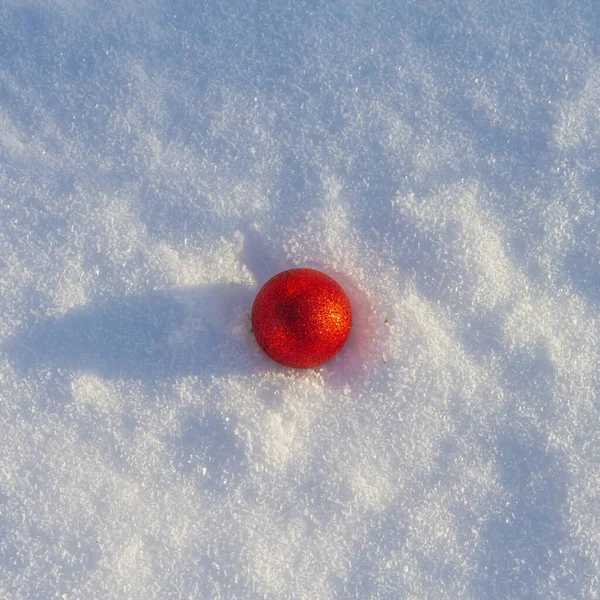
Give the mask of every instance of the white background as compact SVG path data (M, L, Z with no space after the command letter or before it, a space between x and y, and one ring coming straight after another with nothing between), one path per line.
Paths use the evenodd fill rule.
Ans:
M0 11L0 597L10 599L428 599L595 599L600 591L599 309L600 305L600 8L595 0L398 1L394 0L2 1ZM333 275L346 288L356 316L352 337L339 357L317 370L298 371L278 366L263 355L252 337L248 316L256 291L270 276L292 266L311 266Z

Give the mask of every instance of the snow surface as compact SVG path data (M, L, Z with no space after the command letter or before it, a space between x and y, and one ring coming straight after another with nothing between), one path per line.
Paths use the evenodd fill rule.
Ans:
M13 599L498 599L576 599L600 596L600 7L597 0L305 0L154 0L3 0L0 11L0 598ZM320 268L342 282L354 306L355 326L347 347L334 361L316 370L298 371L277 366L262 354L252 336L248 316L255 293L270 276L293 265Z

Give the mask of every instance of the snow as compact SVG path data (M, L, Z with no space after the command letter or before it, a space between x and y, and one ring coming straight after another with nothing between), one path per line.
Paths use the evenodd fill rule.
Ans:
M4 0L0 19L0 597L14 599L489 599L581 599L600 596L600 176L600 13L594 0L303 1L79 0ZM270 276L293 265L317 268L334 276L350 295L356 324L341 355L319 369L300 371L281 367L264 356L253 339L248 316L256 292Z

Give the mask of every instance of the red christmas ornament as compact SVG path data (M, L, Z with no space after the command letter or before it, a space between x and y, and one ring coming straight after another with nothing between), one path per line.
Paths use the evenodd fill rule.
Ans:
M350 304L344 291L336 281L327 275L317 270L305 268L298 268L281 272L269 280L258 292L252 308L252 326L258 344L267 355L275 361L286 366L301 368L310 368L323 364L335 356L345 344L351 330L352 316Z

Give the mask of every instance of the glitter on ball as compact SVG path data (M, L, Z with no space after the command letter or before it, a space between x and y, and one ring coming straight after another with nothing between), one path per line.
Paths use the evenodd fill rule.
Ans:
M341 287L334 279L316 269L298 268L281 272L269 280L259 291L252 307L252 326L258 344L271 359L286 366L298 368L310 368L318 366L330 360L342 349L350 333L352 322L352 314L349 300Z

